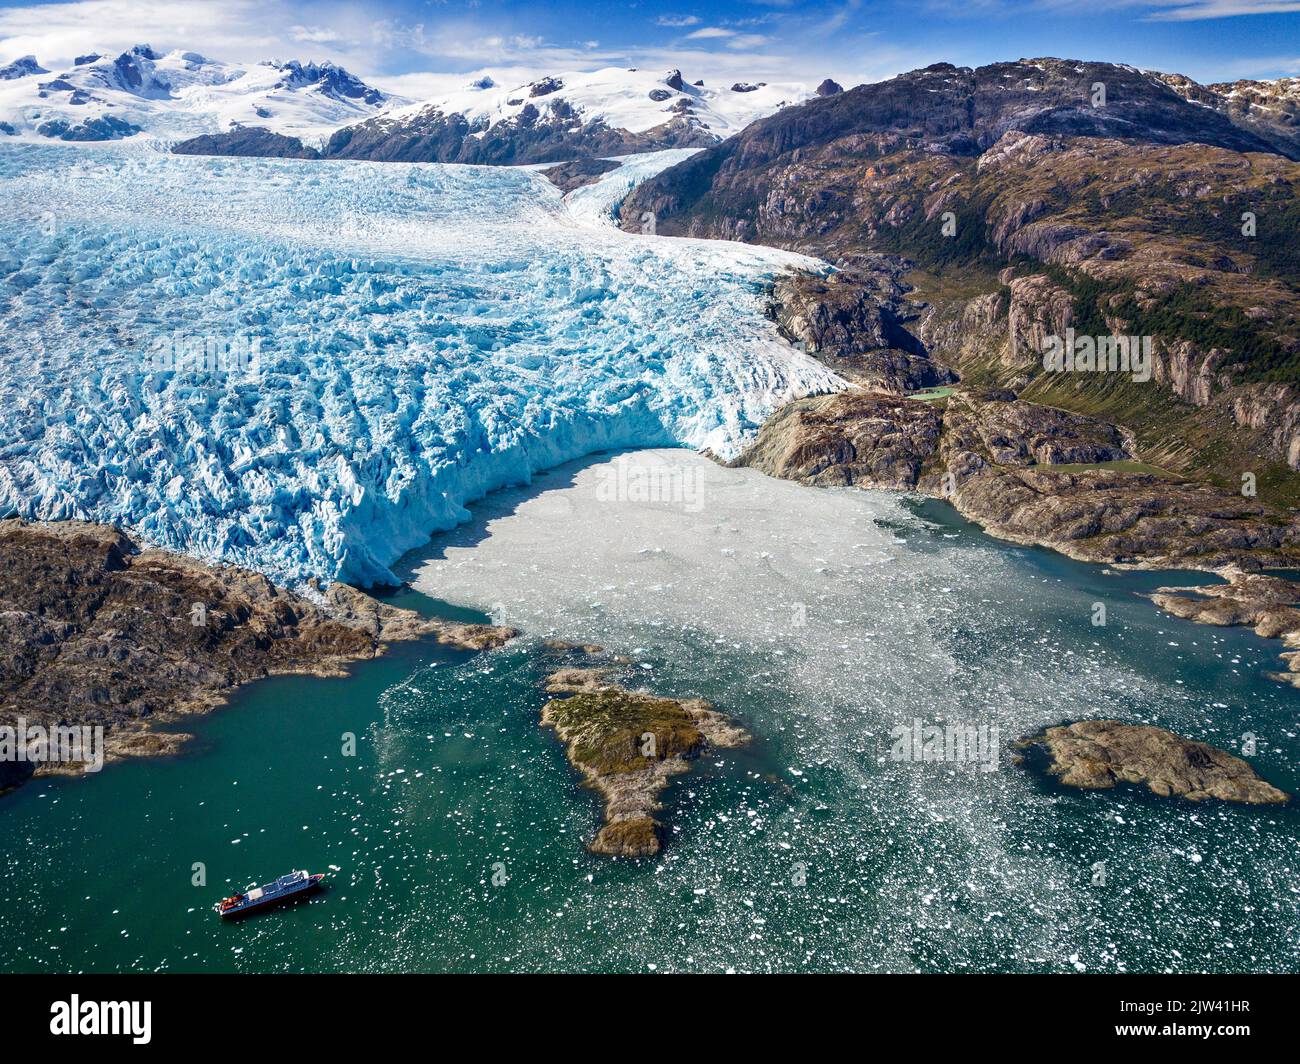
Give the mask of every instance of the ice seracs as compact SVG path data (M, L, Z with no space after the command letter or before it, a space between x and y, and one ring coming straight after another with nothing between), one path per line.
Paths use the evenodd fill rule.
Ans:
M22 144L0 155L0 421L0 513L45 519L84 517L128 528L147 540L204 558L243 563L291 586L313 577L365 584L394 579L389 567L401 554L466 517L465 504L502 485L525 482L535 471L603 449L677 444L730 456L776 407L795 396L841 388L840 379L784 342L763 312L763 287L776 272L814 260L748 245L630 235L590 221L622 195L627 179L585 187L581 210L572 211L545 177L507 167L330 165L292 160L204 159L130 150L129 144L99 150ZM675 160L673 155L632 164L640 175Z

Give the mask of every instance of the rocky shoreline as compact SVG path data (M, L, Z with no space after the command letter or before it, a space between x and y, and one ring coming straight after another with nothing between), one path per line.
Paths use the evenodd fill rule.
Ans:
M1148 596L1158 607L1175 616L1200 623L1221 626L1249 626L1261 637L1281 640L1287 649L1280 655L1287 665L1288 672L1268 674L1275 679L1300 688L1300 584L1272 575L1245 572L1235 567L1228 567L1219 573L1227 582L1220 585L1185 587L1161 587Z
M541 709L541 725L552 728L565 746L568 760L603 798L603 824L587 848L594 854L623 857L646 857L661 852L665 828L654 816L662 807L658 797L674 776L690 771L690 762L706 750L734 747L749 741L749 735L702 699L675 699L629 689L613 681L617 669L584 665L558 668L547 677L546 692L562 697L551 698Z
M1080 561L1144 568L1186 568L1218 571L1227 566L1256 569L1300 567L1300 524L1261 502L1147 468L1134 458L1122 429L1102 420L1024 401L1007 392L954 390L942 399L929 401L856 390L795 401L778 410L761 428L755 440L732 464L808 484L913 491L946 501L993 536L1016 543L1047 547Z
M1263 636L1285 639L1289 674L1275 677L1300 684L1300 613L1278 615L1278 604L1300 602L1300 586L1244 577L1259 570L1300 568L1300 517L1294 509L1151 465L1131 428L1094 416L1024 399L1014 388L966 383L931 358L904 326L925 313L905 300L907 262L889 255L857 255L828 277L800 272L778 278L771 290L768 312L788 339L850 381L849 390L788 402L766 421L749 447L729 464L816 486L846 486L912 492L945 501L991 536L1021 545L1045 547L1075 560L1124 568L1198 570L1217 573L1232 585L1209 594L1210 605L1167 588L1152 599L1168 611L1204 624L1249 623Z
M319 601L277 587L260 574L234 566L210 565L189 557L145 547L117 528L78 521L39 523L10 519L0 525L0 726L103 728L105 764L122 758L176 754L190 737L164 727L223 704L237 686L270 675L300 673L326 677L343 676L349 664L381 655L391 642L426 638L472 651L498 646L518 634L514 629L439 621L379 601L345 584L318 589ZM81 774L85 763L22 760L0 762L0 789L18 785L33 775Z

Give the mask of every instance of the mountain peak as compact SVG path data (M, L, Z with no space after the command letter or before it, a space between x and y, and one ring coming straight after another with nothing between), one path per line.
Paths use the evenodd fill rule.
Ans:
M0 80L11 80L32 75L49 73L49 71L39 66L34 55L26 55L5 66L0 67Z
M296 59L283 62L269 64L288 76L280 83L282 87L290 89L316 85L323 94L335 99L360 100L372 105L377 105L386 101L386 95L367 84L344 68L330 61L302 63Z

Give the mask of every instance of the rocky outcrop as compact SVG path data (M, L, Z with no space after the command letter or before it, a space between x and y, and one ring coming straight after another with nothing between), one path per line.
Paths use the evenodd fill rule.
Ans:
M1211 798L1247 804L1287 803L1290 796L1259 778L1249 763L1208 744L1185 739L1163 729L1108 720L1091 720L1046 729L1041 735L1021 741L1018 747L1041 747L1051 760L1047 770L1065 785L1086 789L1108 789L1121 782L1143 785L1157 795L1182 797L1195 801Z
M1040 367L1046 339L1051 336L1063 336L1072 323L1074 315L1073 299L1070 293L1057 285L1043 274L1008 279L1009 298L1007 309L1008 350L1002 362L1010 369L1033 370Z
M835 95L844 92L843 87L832 79L826 77L817 87L815 92L818 97L823 97Z
M547 691L568 696L547 701L541 712L541 725L552 728L565 744L568 759L604 800L603 824L588 848L594 853L612 856L641 857L657 854L663 846L663 826L654 816L662 807L657 797L674 776L689 771L690 761L709 748L719 749L741 745L750 737L702 699L678 700L627 689L609 681L609 670L577 667L558 670L547 679Z
M1220 626L1250 626L1260 637L1280 639L1288 649L1280 655L1290 670L1284 674L1274 674L1274 678L1300 688L1300 584L1276 576L1245 572L1232 565L1220 571L1226 582L1218 585L1181 587L1161 587L1148 596L1159 607L1172 615L1199 623Z
M1017 467L1108 463L1132 458L1124 432L1101 419L1015 399L1000 393L973 394L960 391L949 400L944 415L946 429L945 446L949 465L969 472L984 466Z
M1105 468L1101 463L1123 461L1129 454L1124 434L1107 422L1021 401L987 400L960 394L948 401L937 463L919 487L944 498L994 536L1015 542L1045 546L1082 561L1210 569L1240 561L1254 568L1300 561L1300 528L1291 517L1256 500L1141 468ZM1058 465L1096 467L1058 469Z
M1267 436L1272 452L1292 469L1300 470L1300 397L1294 388L1283 384L1249 385L1236 389L1229 398L1234 424Z
M440 622L381 602L347 585L334 584L315 602L275 586L259 573L231 566L212 566L188 557L142 547L122 531L106 526L73 521L44 524L10 520L0 522L0 724L67 725L105 728L108 759L174 752L183 737L158 727L221 704L233 687L280 672L340 676L349 663L381 655L388 642L426 637L470 650L498 646L517 633L510 629ZM41 765L39 772L78 771L80 766Z
M805 271L783 275L774 283L768 309L785 337L845 378L874 391L900 394L955 381L955 374L932 361L906 326L919 317L918 307L904 298L909 287L900 279L908 264L905 260L876 256L859 258L845 268L823 276Z
M19 58L6 65L0 67L0 81L11 80L34 75L49 73L49 71L39 65L34 55L26 55Z
M595 182L603 174L619 168L620 163L603 159L581 158L542 171L543 175L565 193Z
M1293 516L1257 501L1135 464L1127 433L1103 420L1020 400L1008 393L958 391L934 403L852 390L793 402L773 415L734 464L814 485L842 485L919 491L947 501L991 535L1016 543L1045 546L1078 560L1140 566L1215 569L1232 563L1257 568L1300 564L1300 525Z
M307 147L297 138L276 133L261 127L247 127L241 126L224 133L199 136L175 145L172 150L175 154L205 156L269 157L277 158L318 159L321 154L314 149Z
M103 115L78 122L69 122L61 118L54 118L41 122L36 128L36 132L42 136L69 142L94 142L116 140L131 136L142 131L140 127L112 115Z
M754 442L732 463L736 466L754 468L775 477L818 486L848 486L902 490L914 489L920 478L923 465L937 449L941 423L940 413L927 403L852 390L832 395L799 400L785 405L762 426Z

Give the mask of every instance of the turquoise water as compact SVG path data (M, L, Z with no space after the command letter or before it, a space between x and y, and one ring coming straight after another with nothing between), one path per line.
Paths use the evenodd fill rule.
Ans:
M1300 693L1267 680L1279 648L1242 630L1205 628L1163 616L1133 592L1206 578L1193 574L1111 574L1040 551L998 545L938 505L882 508L863 494L863 518L896 533L908 580L881 570L881 599L862 600L856 624L875 638L844 660L837 685L798 686L810 664L774 659L769 646L719 641L705 628L628 625L639 658L653 663L655 690L709 696L754 732L751 747L705 758L667 793L670 843L660 859L623 863L589 856L581 844L598 826L598 799L578 786L557 742L537 725L547 658L531 641L477 657L426 644L398 646L388 657L358 666L349 679L274 678L241 691L230 706L192 725L199 744L182 758L118 765L94 778L36 782L0 800L0 967L8 971L354 971L1297 970L1300 917L1296 809L1193 805L1132 791L1070 793L1012 765L991 773L894 763L882 756L882 716L865 694L886 691L900 715L941 719L956 706L996 701L1004 726L1022 729L1101 712L1155 722L1234 750L1247 730L1261 737L1253 763L1269 781L1298 790L1296 716ZM226 926L210 910L223 894L299 866L329 873L329 889L310 904ZM928 573L963 594L963 608L927 613L923 628L952 664L941 674L906 652L918 633L878 627L883 598L919 596ZM1089 625L1089 604L1101 598L1110 605L1106 638ZM442 614L462 612L406 590L396 600ZM356 757L342 756L343 733L358 736ZM192 885L195 861L206 865L206 886ZM1098 860L1106 861L1106 883L1090 883Z

